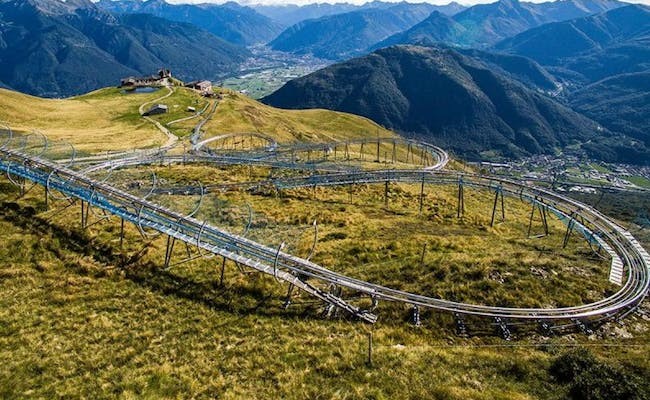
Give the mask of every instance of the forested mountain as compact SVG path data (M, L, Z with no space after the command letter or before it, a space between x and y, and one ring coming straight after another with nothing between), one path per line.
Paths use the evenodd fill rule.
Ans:
M549 66L560 75L580 83L587 83L619 74L646 71L650 68L650 8L639 5L630 5L597 15L564 22L545 25L505 40L495 46L495 50L524 56L534 59L543 65Z
M17 91L53 97L71 95L118 83L120 78L129 75L151 74L163 66L170 69L183 79L211 78L233 69L249 55L247 51L227 43L211 34L192 25L169 21L148 15L132 15L114 16L100 9L87 0L1 0L0 6L0 80Z
M642 142L650 148L650 71L643 72L619 75L597 82L571 94L570 99L573 107L602 124L611 130L623 133Z
M234 2L230 2L223 4L170 4L163 0L148 0L143 2L139 0L101 0L96 4L105 10L116 13L140 14L144 13L153 15L173 21L190 23L209 32L229 42L240 45L246 45L269 42L282 31L282 25L248 7L244 7Z
M511 157L540 153L553 153L557 148L590 140L607 133L598 128L596 123L536 91L528 88L477 58L445 48L406 46L396 46L379 50L367 56L334 65L304 77L292 81L262 101L275 106L287 108L322 108L344 111L368 117L383 125L409 135L417 135L475 160L488 153Z

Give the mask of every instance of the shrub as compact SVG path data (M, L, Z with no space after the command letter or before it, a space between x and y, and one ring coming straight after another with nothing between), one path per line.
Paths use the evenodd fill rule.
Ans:
M560 383L567 383L571 382L582 372L597 362L597 361L591 352L585 348L577 348L577 349L564 353L554 361L550 368L550 372Z
M628 373L622 368L608 364L599 360L587 348L579 348L563 354L554 361L550 368L550 372L559 382L570 384L569 391L570 398L576 400L640 400L647 399L647 388L639 377Z

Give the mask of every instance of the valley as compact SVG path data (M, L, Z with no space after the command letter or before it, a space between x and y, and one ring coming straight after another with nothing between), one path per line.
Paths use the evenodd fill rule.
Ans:
M313 57L309 55L300 56L273 50L266 46L258 45L249 48L252 55L241 65L236 73L226 77L216 82L220 86L237 91L255 99L264 97L272 93L291 80L308 74L327 66L330 62Z

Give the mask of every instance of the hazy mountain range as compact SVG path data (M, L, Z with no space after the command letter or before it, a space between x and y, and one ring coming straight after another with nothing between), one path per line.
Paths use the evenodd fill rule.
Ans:
M601 14L560 23L548 24L525 32L503 41L495 46L495 50L529 57L552 69L557 73L570 79L586 82L591 82L617 74L646 71L650 69L650 7L638 5L630 5Z
M445 43L459 46L485 48L507 38L546 23L562 21L594 14L622 6L626 4L615 0L567 0L545 3L527 3L514 0L501 0L494 3L474 6L451 15L438 9L431 9L431 13L411 26L390 34L393 24L382 30L376 29L374 25L385 26L385 20L391 16L377 13L371 15L358 11L305 21L288 29L270 44L275 48L300 54L310 53L338 60L353 54L359 54L395 44L424 44ZM354 52L350 52L350 42L355 44ZM409 8L409 4L403 4L402 8ZM378 39L373 43L368 43L373 39ZM330 40L334 35L337 41ZM375 34L368 36L367 31Z
M290 26L309 19L315 19L327 16L365 9L378 8L388 8L396 5L396 3L381 2L377 0L360 5L346 3L315 3L302 6L292 5L251 5L251 7L260 13L269 17L287 26ZM447 15L453 15L465 9L466 7L456 2L452 2L446 5L432 5L432 10L436 10Z
M385 37L408 28L422 20L434 10L434 6L426 3L415 4L407 3L399 3L390 7L371 8L304 21L292 26L286 30L270 43L272 49L300 54L312 54L316 57L335 60L361 54L371 45Z

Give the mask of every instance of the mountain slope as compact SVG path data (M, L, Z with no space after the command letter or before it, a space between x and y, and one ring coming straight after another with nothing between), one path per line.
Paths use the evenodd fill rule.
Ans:
M224 42L211 34L188 24L167 21L148 15L139 15L115 17L99 9L89 2L80 0L63 2L56 0L12 0L0 2L0 73L0 80L15 89L23 92L48 96L66 96L116 84L120 78L129 75L150 74L163 66L168 67L182 79L211 78L234 68L248 56L247 51Z
M291 26L297 23L310 19L314 19L364 9L393 7L396 3L389 3L378 1L373 1L361 5L357 5L348 3L316 3L299 6L294 4L280 5L251 5L256 11L273 19L287 26ZM444 5L433 5L433 9L447 15L453 15L467 8L455 2Z
M418 4L401 3L387 8L376 8L350 12L301 22L287 29L269 44L273 49L300 54L312 54L321 58L336 60L345 58L363 53L369 46L395 33L410 27L427 17L431 12L433 6L424 3Z
M384 40L372 46L370 50L373 50L398 44L432 45L438 43L456 44L461 41L467 30L464 26L453 20L452 18L437 11L434 11L424 20L412 27L404 31L391 36Z
M283 26L260 14L248 7L243 7L233 2L218 5L214 4L170 4L162 0L150 0L143 2L136 0L102 0L97 3L99 7L112 12L138 14L146 13L173 21L190 23L209 32L229 42L240 45L248 45L267 42L281 32Z
M650 100L650 71L638 73L619 75L590 85L570 95L570 104L576 109L614 131L624 133L643 142L650 147Z
M545 25L505 40L495 46L496 50L532 58L544 65L552 66L562 70L567 70L577 74L573 79L590 82L618 74L644 71L650 68L650 8L638 5L631 5L593 16L564 22Z
M598 130L595 123L548 98L528 89L505 76L491 70L485 64L449 49L398 46L380 50L367 56L332 66L292 81L262 101L272 105L287 108L309 108L318 107L349 112L368 117L383 125L401 132L425 137L443 146L471 158L480 158L486 151L509 157L536 153L551 152L562 146L591 139Z
M430 17L406 31L399 33L371 47L375 49L397 44L429 44L441 42L455 45L475 47L486 47L506 38L520 33L543 24L591 15L626 5L614 0L564 0L542 3L519 2L518 0L501 0L494 3L476 5L451 16L433 13Z
M469 57L479 60L492 70L522 83L529 88L535 88L542 91L556 91L558 88L558 84L553 76L535 61L525 57L514 55L495 53L472 49L454 49L458 52Z

